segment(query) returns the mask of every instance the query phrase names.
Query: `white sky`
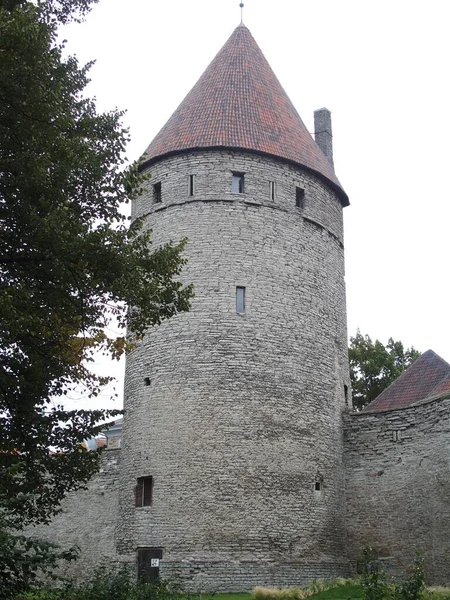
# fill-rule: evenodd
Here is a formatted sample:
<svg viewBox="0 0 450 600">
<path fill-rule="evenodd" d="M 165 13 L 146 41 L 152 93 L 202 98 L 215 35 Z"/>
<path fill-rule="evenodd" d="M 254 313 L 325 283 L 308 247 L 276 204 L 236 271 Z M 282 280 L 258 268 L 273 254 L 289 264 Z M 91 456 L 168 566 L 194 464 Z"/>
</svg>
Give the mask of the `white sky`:
<svg viewBox="0 0 450 600">
<path fill-rule="evenodd" d="M 449 78 L 450 36 L 448 32 L 450 9 L 449 0 L 381 0 L 371 3 L 358 0 L 245 0 L 244 20 L 310 131 L 313 131 L 313 110 L 325 106 L 332 111 L 335 170 L 352 203 L 345 211 L 345 233 L 348 329 L 350 336 L 358 329 L 386 343 L 390 336 L 422 351 L 431 348 L 450 363 L 450 341 L 448 317 L 448 268 L 449 187 L 450 89 Z M 240 21 L 239 0 L 101 0 L 83 24 L 66 27 L 67 51 L 78 56 L 81 63 L 95 59 L 88 94 L 97 98 L 99 111 L 116 108 L 127 110 L 124 122 L 130 129 L 129 159 L 137 159 L 185 96 Z M 115 364 L 112 370 L 117 375 L 120 371 Z"/>
</svg>

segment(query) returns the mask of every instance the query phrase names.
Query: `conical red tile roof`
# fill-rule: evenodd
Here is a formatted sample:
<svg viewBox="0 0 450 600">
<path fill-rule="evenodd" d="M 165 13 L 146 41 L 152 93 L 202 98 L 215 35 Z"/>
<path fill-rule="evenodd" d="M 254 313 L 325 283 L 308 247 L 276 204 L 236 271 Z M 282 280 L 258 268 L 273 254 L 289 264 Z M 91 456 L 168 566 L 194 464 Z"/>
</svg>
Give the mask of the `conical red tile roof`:
<svg viewBox="0 0 450 600">
<path fill-rule="evenodd" d="M 333 169 L 311 136 L 248 29 L 239 25 L 205 71 L 196 84 L 146 150 L 142 159 L 141 168 L 150 164 L 156 159 L 177 152 L 200 148 L 226 148 L 243 149 L 275 156 L 303 166 L 324 178 L 337 191 L 343 204 L 348 204 L 348 198 L 335 175 Z"/>
</svg>

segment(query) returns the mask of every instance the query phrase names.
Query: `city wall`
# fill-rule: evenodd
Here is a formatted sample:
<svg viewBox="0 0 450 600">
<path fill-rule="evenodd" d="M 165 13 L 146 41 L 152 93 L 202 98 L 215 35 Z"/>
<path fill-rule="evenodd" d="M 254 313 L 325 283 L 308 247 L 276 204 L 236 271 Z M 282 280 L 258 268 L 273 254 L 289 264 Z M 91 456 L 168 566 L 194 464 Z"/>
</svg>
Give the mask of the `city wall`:
<svg viewBox="0 0 450 600">
<path fill-rule="evenodd" d="M 427 580 L 435 584 L 450 584 L 450 398 L 444 396 L 412 407 L 380 413 L 364 413 L 347 415 L 345 419 L 344 436 L 344 458 L 346 478 L 347 534 L 351 558 L 356 558 L 365 544 L 371 545 L 379 554 L 386 566 L 395 574 L 400 574 L 414 559 L 416 548 L 425 558 Z"/>
</svg>

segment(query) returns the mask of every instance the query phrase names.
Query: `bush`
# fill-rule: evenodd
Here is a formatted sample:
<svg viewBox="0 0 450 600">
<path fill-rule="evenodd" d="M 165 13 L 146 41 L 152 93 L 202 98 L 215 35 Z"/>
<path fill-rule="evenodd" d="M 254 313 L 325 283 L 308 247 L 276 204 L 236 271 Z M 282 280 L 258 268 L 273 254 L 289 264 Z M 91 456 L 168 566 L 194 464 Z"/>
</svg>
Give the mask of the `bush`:
<svg viewBox="0 0 450 600">
<path fill-rule="evenodd" d="M 382 600 L 387 593 L 388 589 L 385 579 L 385 575 L 374 551 L 370 546 L 366 546 L 363 550 L 361 564 L 361 584 L 363 591 L 365 600 Z"/>
<path fill-rule="evenodd" d="M 419 600 L 423 595 L 425 588 L 424 576 L 423 557 L 416 551 L 416 557 L 412 566 L 409 571 L 409 575 L 406 580 L 394 585 L 394 591 L 393 596 L 394 600 Z"/>
<path fill-rule="evenodd" d="M 14 600 L 179 600 L 183 594 L 181 588 L 176 582 L 160 579 L 148 584 L 140 584 L 135 582 L 134 575 L 128 568 L 122 568 L 118 570 L 104 569 L 97 571 L 95 575 L 88 583 L 78 586 L 67 586 L 62 589 L 34 591 L 19 596 Z"/>
</svg>

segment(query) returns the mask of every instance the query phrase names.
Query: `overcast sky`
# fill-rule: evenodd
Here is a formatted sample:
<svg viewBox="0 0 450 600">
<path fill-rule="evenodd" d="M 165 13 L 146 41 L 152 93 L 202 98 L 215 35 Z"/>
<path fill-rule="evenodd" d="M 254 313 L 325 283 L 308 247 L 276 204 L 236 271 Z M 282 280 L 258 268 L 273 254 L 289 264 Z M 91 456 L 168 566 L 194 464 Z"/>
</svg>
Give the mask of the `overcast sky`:
<svg viewBox="0 0 450 600">
<path fill-rule="evenodd" d="M 446 0 L 379 0 L 375 3 L 352 0 L 245 0 L 244 20 L 310 131 L 313 130 L 313 110 L 325 106 L 332 111 L 336 173 L 352 203 L 344 210 L 348 325 L 349 336 L 358 329 L 386 343 L 390 336 L 422 351 L 431 348 L 450 362 L 448 262 L 450 202 L 449 183 L 450 98 L 449 73 L 450 43 L 449 27 L 450 3 Z M 88 94 L 96 97 L 99 110 L 119 108 L 127 111 L 123 121 L 130 129 L 129 159 L 137 159 L 186 95 L 240 21 L 239 0 L 100 0 L 83 24 L 66 26 L 67 49 L 83 63 L 95 59 Z"/>
</svg>

